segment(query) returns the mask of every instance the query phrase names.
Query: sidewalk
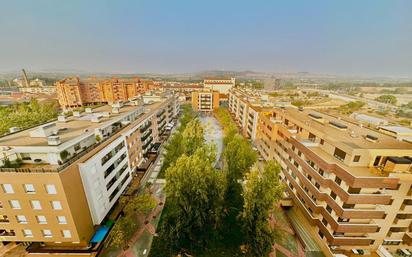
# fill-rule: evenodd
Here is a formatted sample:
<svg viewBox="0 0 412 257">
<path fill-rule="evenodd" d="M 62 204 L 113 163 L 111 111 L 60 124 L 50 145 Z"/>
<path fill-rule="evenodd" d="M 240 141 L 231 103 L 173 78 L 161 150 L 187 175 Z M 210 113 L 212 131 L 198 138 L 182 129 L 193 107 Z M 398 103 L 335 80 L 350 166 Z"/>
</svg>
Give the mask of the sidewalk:
<svg viewBox="0 0 412 257">
<path fill-rule="evenodd" d="M 147 217 L 144 225 L 137 231 L 135 233 L 128 243 L 128 248 L 124 251 L 117 255 L 117 257 L 138 257 L 147 255 L 149 251 L 152 242 L 153 236 L 156 236 L 156 230 L 158 223 L 160 219 L 161 213 L 164 207 L 165 196 L 163 192 L 164 183 L 157 183 L 152 186 L 154 191 L 153 195 L 156 199 L 158 203 L 156 207 Z"/>
</svg>

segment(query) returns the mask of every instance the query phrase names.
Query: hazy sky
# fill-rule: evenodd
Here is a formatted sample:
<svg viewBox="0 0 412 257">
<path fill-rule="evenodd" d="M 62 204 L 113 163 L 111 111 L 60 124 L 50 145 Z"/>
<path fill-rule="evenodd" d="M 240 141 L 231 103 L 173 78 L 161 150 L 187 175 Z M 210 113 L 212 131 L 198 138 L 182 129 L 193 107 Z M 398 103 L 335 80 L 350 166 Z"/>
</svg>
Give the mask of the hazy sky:
<svg viewBox="0 0 412 257">
<path fill-rule="evenodd" d="M 144 72 L 160 72 L 165 73 L 198 71 L 214 69 L 225 70 L 250 70 L 274 72 L 288 72 L 305 71 L 319 73 L 371 75 L 412 76 L 412 0 L 251 0 L 247 1 L 239 0 L 149 0 L 145 1 L 133 0 L 90 1 L 84 0 L 1 0 L 0 5 L 0 71 L 8 71 L 23 68 L 29 70 L 72 70 L 139 73 Z"/>
</svg>

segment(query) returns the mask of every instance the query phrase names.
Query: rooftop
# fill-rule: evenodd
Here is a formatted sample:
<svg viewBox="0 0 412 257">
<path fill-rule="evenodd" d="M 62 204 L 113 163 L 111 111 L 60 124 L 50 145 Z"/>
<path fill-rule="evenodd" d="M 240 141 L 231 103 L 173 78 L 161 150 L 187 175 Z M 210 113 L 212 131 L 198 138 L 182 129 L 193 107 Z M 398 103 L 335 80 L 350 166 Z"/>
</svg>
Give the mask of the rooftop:
<svg viewBox="0 0 412 257">
<path fill-rule="evenodd" d="M 125 105 L 119 109 L 119 113 L 112 113 L 112 108 L 110 105 L 106 105 L 93 109 L 93 113 L 81 113 L 81 117 L 69 116 L 66 122 L 55 121 L 47 124 L 56 124 L 56 131 L 57 129 L 61 144 L 63 144 L 78 137 L 87 135 L 88 134 L 94 134 L 94 130 L 97 128 L 102 127 L 107 123 L 115 121 L 116 119 L 120 119 L 133 111 L 135 111 L 140 107 L 133 105 Z M 30 132 L 41 126 L 37 127 L 21 131 L 1 137 L 0 138 L 0 146 L 48 146 L 48 137 L 31 137 Z M 152 104 L 144 105 L 145 108 L 149 108 L 151 110 L 158 108 L 163 102 L 157 102 Z M 101 120 L 99 123 L 90 121 L 94 115 L 99 115 Z M 110 113 L 110 117 L 100 116 L 103 113 Z"/>
<path fill-rule="evenodd" d="M 392 132 L 396 133 L 397 134 L 403 134 L 412 135 L 412 129 L 406 128 L 408 127 L 394 126 L 381 126 L 378 128 L 383 129 Z"/>
<path fill-rule="evenodd" d="M 337 118 L 320 112 L 316 112 L 312 110 L 306 110 L 300 111 L 293 108 L 287 108 L 285 109 L 277 110 L 278 113 L 282 113 L 284 115 L 290 120 L 303 127 L 310 127 L 313 131 L 313 133 L 317 132 L 326 136 L 329 140 L 339 142 L 347 145 L 352 148 L 365 149 L 399 149 L 412 150 L 412 144 L 407 142 L 397 140 L 393 137 L 359 125 L 355 123 L 349 122 L 341 118 Z M 375 143 L 364 138 L 368 135 L 378 138 Z M 309 114 L 314 114 L 321 117 L 319 122 L 318 120 L 310 117 Z"/>
</svg>

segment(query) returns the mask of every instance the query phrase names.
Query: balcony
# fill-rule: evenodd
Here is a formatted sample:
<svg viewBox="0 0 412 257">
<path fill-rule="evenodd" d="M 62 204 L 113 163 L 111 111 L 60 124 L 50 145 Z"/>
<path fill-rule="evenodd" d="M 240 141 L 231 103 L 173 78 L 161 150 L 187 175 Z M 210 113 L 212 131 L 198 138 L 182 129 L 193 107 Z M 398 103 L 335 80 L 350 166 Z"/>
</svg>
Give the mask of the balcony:
<svg viewBox="0 0 412 257">
<path fill-rule="evenodd" d="M 166 118 L 166 116 L 163 116 L 159 121 L 158 119 L 157 124 L 161 124 Z"/>
<path fill-rule="evenodd" d="M 153 138 L 151 135 L 148 141 L 147 139 L 147 141 L 142 147 L 143 150 L 146 150 L 150 145 L 153 140 Z"/>
<path fill-rule="evenodd" d="M 147 130 L 147 131 L 143 136 L 142 134 L 141 141 L 143 142 L 151 135 L 152 131 L 152 129 L 151 129 Z"/>
<path fill-rule="evenodd" d="M 307 147 L 294 138 L 290 138 L 290 143 L 294 146 L 299 150 L 305 155 L 306 159 L 310 160 L 316 163 L 318 167 L 324 170 L 334 173 L 345 181 L 347 185 L 355 188 L 369 187 L 370 188 L 381 188 L 396 189 L 398 185 L 399 178 L 382 177 L 374 174 L 372 170 L 373 169 L 361 167 L 347 167 L 342 163 L 337 163 L 335 158 L 318 147 Z"/>
<path fill-rule="evenodd" d="M 14 230 L 6 231 L 8 230 L 0 229 L 0 240 L 2 236 L 3 237 L 12 237 L 17 235 L 15 233 Z M 3 240 L 6 241 L 8 240 Z"/>
<path fill-rule="evenodd" d="M 10 221 L 7 216 L 2 216 L 4 217 L 0 217 L 0 223 L 9 223 Z"/>
<path fill-rule="evenodd" d="M 152 124 L 150 120 L 147 124 L 140 128 L 140 133 L 144 133 L 146 130 L 150 128 Z"/>
<path fill-rule="evenodd" d="M 164 108 L 161 112 L 157 113 L 156 117 L 158 118 L 164 114 L 165 113 L 165 109 Z"/>
</svg>

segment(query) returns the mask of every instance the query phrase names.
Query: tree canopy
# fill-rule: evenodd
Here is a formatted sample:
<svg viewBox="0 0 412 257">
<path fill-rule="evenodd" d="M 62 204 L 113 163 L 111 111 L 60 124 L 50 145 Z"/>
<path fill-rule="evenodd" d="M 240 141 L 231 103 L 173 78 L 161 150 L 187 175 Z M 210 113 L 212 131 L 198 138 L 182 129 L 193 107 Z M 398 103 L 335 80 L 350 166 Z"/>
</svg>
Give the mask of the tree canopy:
<svg viewBox="0 0 412 257">
<path fill-rule="evenodd" d="M 224 149 L 223 153 L 224 163 L 224 170 L 226 174 L 228 184 L 232 185 L 238 181 L 236 180 L 242 179 L 245 174 L 256 161 L 257 159 L 257 154 L 252 148 L 249 142 L 240 135 L 238 134 L 233 136 L 231 140 L 227 144 Z"/>
<path fill-rule="evenodd" d="M 56 118 L 58 113 L 58 105 L 57 101 L 48 101 L 43 103 L 39 103 L 36 99 L 32 98 L 29 102 L 19 103 L 15 103 L 9 106 L 0 106 L 0 135 L 2 135 L 9 132 L 9 128 L 14 127 L 18 127 L 22 129 L 28 128 L 34 126 L 47 122 Z"/>
<path fill-rule="evenodd" d="M 157 203 L 155 199 L 151 195 L 147 194 L 142 194 L 134 197 L 128 200 L 124 209 L 124 216 L 118 219 L 115 224 L 113 228 L 111 233 L 112 239 L 110 245 L 113 247 L 125 247 L 133 235 L 133 233 L 143 224 L 139 224 L 139 220 L 138 217 L 145 217 L 150 211 L 156 207 Z"/>
<path fill-rule="evenodd" d="M 269 253 L 274 240 L 274 235 L 270 228 L 268 219 L 270 211 L 278 200 L 281 199 L 284 189 L 284 185 L 280 183 L 279 179 L 280 167 L 275 161 L 270 161 L 265 165 L 261 175 L 257 168 L 252 169 L 246 176 L 246 181 L 243 194 L 244 198 L 244 203 L 243 210 L 240 217 L 242 221 L 247 245 L 251 256 L 267 256 Z"/>
<path fill-rule="evenodd" d="M 376 98 L 375 100 L 383 103 L 392 104 L 396 104 L 397 100 L 397 98 L 393 95 L 385 94 L 387 95 L 382 95 Z"/>
<path fill-rule="evenodd" d="M 213 168 L 213 158 L 210 157 L 215 155 L 214 151 L 209 147 L 206 146 L 198 148 L 191 156 L 184 154 L 176 161 L 175 165 L 169 167 L 166 171 L 166 179 L 167 183 L 165 189 L 168 207 L 170 211 L 163 224 L 162 231 L 171 247 L 177 250 L 183 248 L 193 249 L 199 247 L 204 247 L 215 229 L 219 226 L 221 218 L 224 189 L 224 181 L 223 174 Z"/>
</svg>

